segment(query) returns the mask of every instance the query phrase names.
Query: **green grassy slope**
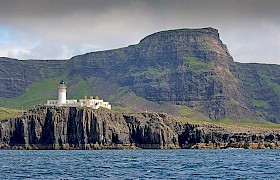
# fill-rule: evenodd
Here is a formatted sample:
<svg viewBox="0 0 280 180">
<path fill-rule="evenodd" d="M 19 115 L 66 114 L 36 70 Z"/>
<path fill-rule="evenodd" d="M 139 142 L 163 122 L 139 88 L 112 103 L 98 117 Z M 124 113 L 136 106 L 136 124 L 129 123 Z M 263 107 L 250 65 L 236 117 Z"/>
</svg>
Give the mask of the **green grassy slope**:
<svg viewBox="0 0 280 180">
<path fill-rule="evenodd" d="M 6 108 L 0 107 L 0 120 L 3 120 L 7 118 L 11 118 L 15 117 L 20 116 L 22 112 L 21 110 L 13 109 Z"/>
<path fill-rule="evenodd" d="M 17 97 L 11 98 L 0 98 L 0 106 L 10 108 L 14 108 L 19 109 L 23 108 L 24 109 L 28 109 L 35 105 L 40 104 L 45 104 L 47 99 L 56 99 L 57 97 L 56 93 L 58 84 L 61 80 L 62 79 L 66 81 L 69 80 L 64 76 L 60 76 L 62 77 L 58 77 L 46 79 L 42 81 L 33 83 L 28 87 L 23 95 Z"/>
<path fill-rule="evenodd" d="M 47 100 L 57 99 L 57 88 L 60 81 L 63 80 L 66 82 L 67 88 L 67 99 L 83 99 L 85 95 L 89 98 L 91 95 L 95 96 L 99 96 L 99 98 L 106 100 L 113 100 L 122 94 L 120 91 L 123 89 L 115 85 L 103 84 L 101 79 L 92 78 L 84 79 L 80 77 L 70 78 L 66 76 L 55 77 L 46 79 L 42 81 L 36 82 L 32 84 L 28 87 L 23 95 L 17 97 L 11 98 L 0 98 L 0 107 L 12 108 L 17 109 L 29 109 L 38 104 L 45 104 Z"/>
<path fill-rule="evenodd" d="M 178 117 L 178 121 L 179 119 L 182 123 L 186 123 L 188 122 L 194 124 L 206 124 L 204 123 L 212 124 L 220 126 L 231 126 L 233 127 L 238 126 L 256 128 L 256 127 L 267 128 L 280 128 L 280 124 L 276 124 L 265 120 L 261 118 L 255 118 L 247 119 L 245 118 L 237 120 L 233 119 L 229 117 L 217 120 L 211 119 L 199 112 L 198 112 L 194 109 L 188 108 L 190 107 L 180 106 L 176 106 L 178 107 L 182 117 Z"/>
</svg>

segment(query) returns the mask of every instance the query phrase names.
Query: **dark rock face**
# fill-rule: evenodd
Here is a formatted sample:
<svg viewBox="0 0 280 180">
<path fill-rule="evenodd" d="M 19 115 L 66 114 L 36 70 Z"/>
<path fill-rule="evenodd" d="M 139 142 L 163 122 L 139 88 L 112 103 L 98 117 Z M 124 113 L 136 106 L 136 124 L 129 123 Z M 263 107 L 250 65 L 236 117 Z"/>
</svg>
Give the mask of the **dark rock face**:
<svg viewBox="0 0 280 180">
<path fill-rule="evenodd" d="M 263 65 L 241 64 L 234 62 L 226 46 L 221 41 L 217 30 L 212 28 L 204 28 L 202 29 L 182 29 L 158 32 L 148 36 L 141 40 L 138 44 L 118 49 L 106 51 L 89 53 L 82 55 L 76 56 L 66 61 L 22 61 L 4 58 L 0 58 L 0 97 L 13 97 L 23 94 L 27 87 L 34 82 L 38 81 L 51 77 L 66 76 L 72 82 L 77 77 L 86 80 L 92 78 L 98 78 L 102 79 L 102 84 L 113 85 L 120 87 L 126 88 L 131 92 L 150 101 L 161 104 L 167 103 L 186 106 L 197 109 L 212 119 L 229 118 L 237 120 L 244 118 L 248 119 L 253 118 L 264 118 L 270 121 L 280 123 L 279 117 L 280 111 L 279 103 L 280 93 L 280 85 L 279 66 L 275 65 L 268 68 Z M 109 87 L 103 91 L 109 91 Z M 260 101 L 265 101 L 266 103 L 260 103 Z M 121 103 L 117 101 L 116 104 Z"/>
<path fill-rule="evenodd" d="M 280 131 L 271 132 L 267 132 L 263 134 L 245 133 L 246 132 L 236 133 L 231 133 L 220 127 L 215 126 L 211 125 L 205 125 L 197 126 L 199 125 L 185 124 L 185 131 L 181 135 L 179 139 L 180 145 L 182 148 L 203 149 L 214 149 L 237 148 L 253 149 L 276 148 L 280 147 L 279 141 L 280 142 Z"/>
<path fill-rule="evenodd" d="M 244 85 L 244 88 L 247 93 L 250 100 L 251 107 L 257 114 L 259 116 L 272 122 L 276 123 L 280 123 L 280 82 L 280 65 L 256 64 L 238 64 L 239 77 L 242 81 Z"/>
<path fill-rule="evenodd" d="M 104 109 L 94 111 L 89 109 L 66 108 L 38 106 L 36 108 L 32 109 L 19 118 L 5 120 L 1 122 L 0 134 L 3 147 L 16 147 L 47 149 L 92 149 L 115 148 L 134 148 L 138 147 L 145 148 L 179 148 L 178 138 L 178 134 L 166 124 L 164 124 L 164 118 L 162 118 L 156 114 L 138 114 L 134 116 L 125 116 L 121 114 L 116 114 Z"/>
<path fill-rule="evenodd" d="M 156 113 L 144 113 L 137 115 L 123 115 L 126 121 L 129 128 L 129 133 L 131 136 L 131 141 L 137 146 L 141 148 L 151 148 L 170 149 L 179 148 L 178 135 L 175 130 L 174 126 L 178 125 L 178 128 L 182 128 L 181 124 L 173 120 L 168 119 L 166 115 L 160 115 Z"/>
<path fill-rule="evenodd" d="M 115 144 L 130 145 L 129 134 L 128 135 L 129 130 L 125 122 L 123 117 L 107 112 L 103 112 L 102 110 L 92 111 L 87 109 L 67 108 L 50 108 L 42 106 L 37 106 L 36 108 L 29 111 L 20 118 L 10 119 L 1 123 L 1 137 L 2 143 L 12 146 L 24 146 L 31 149 L 33 145 L 35 148 L 44 149 L 94 149 Z"/>
<path fill-rule="evenodd" d="M 276 148 L 280 147 L 280 136 L 279 132 L 272 132 L 265 134 L 232 134 L 219 127 L 207 125 L 201 126 L 188 124 L 184 125 L 170 117 L 164 114 L 150 113 L 121 114 L 112 112 L 104 109 L 95 110 L 87 109 L 79 109 L 70 107 L 52 107 L 38 106 L 25 113 L 22 117 L 3 120 L 0 124 L 0 145 L 2 149 L 124 149 L 147 148 L 163 149 L 188 148 L 226 148 L 230 147 L 249 148 Z"/>
</svg>

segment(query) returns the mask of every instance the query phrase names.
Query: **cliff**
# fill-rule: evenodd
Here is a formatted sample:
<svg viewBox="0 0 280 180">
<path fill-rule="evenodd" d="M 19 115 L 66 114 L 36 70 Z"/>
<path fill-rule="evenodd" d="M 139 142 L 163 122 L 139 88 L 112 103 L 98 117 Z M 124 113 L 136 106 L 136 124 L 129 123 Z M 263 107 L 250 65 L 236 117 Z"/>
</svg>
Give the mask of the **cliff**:
<svg viewBox="0 0 280 180">
<path fill-rule="evenodd" d="M 231 119 L 235 121 L 242 121 L 242 119 L 264 119 L 276 123 L 280 123 L 279 90 L 280 85 L 279 66 L 275 65 L 266 66 L 260 65 L 235 63 L 226 46 L 220 39 L 218 31 L 212 28 L 204 28 L 200 29 L 183 29 L 158 32 L 144 38 L 137 44 L 123 48 L 106 51 L 88 53 L 83 55 L 76 56 L 68 60 L 62 61 L 35 61 L 31 60 L 25 61 L 4 58 L 0 58 L 0 98 L 0 106 L 17 108 L 26 107 L 31 107 L 36 104 L 44 103 L 47 98 L 56 98 L 56 83 L 63 78 L 68 84 L 69 98 L 80 98 L 86 95 L 97 95 L 109 101 L 115 106 L 130 107 L 137 111 L 149 109 L 174 114 L 179 113 L 174 105 L 186 106 L 202 113 L 212 119 Z"/>
<path fill-rule="evenodd" d="M 243 82 L 244 87 L 245 91 L 248 95 L 250 102 L 252 110 L 259 116 L 270 121 L 275 123 L 279 123 L 280 111 L 280 65 L 262 64 L 238 64 L 239 79 Z"/>
<path fill-rule="evenodd" d="M 0 124 L 0 143 L 1 149 L 125 149 L 148 148 L 162 149 L 187 148 L 229 148 L 233 147 L 244 148 L 280 148 L 280 130 L 267 131 L 262 133 L 242 133 L 230 132 L 220 127 L 212 125 L 198 125 L 184 124 L 165 114 L 151 113 L 138 113 L 130 114 L 114 113 L 108 110 L 104 109 L 93 110 L 89 109 L 80 109 L 69 107 L 55 107 L 37 106 L 32 109 L 24 113 L 21 117 L 2 120 Z"/>
</svg>

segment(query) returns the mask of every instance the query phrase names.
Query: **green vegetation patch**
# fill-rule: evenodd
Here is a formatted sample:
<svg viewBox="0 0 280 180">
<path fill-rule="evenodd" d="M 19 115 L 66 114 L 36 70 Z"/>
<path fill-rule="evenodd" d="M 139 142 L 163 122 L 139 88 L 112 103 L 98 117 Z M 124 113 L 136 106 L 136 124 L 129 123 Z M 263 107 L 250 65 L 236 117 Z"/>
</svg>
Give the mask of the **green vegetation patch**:
<svg viewBox="0 0 280 180">
<path fill-rule="evenodd" d="M 68 78 L 65 77 L 67 76 L 62 76 L 58 77 L 46 79 L 42 81 L 36 82 L 32 84 L 28 87 L 23 95 L 17 97 L 11 98 L 0 98 L 0 106 L 9 108 L 22 109 L 28 109 L 38 104 L 45 104 L 47 99 L 57 99 L 57 90 L 58 84 L 62 79 L 67 82 Z"/>
<path fill-rule="evenodd" d="M 135 77 L 144 76 L 146 76 L 150 78 L 156 78 L 161 77 L 165 75 L 170 73 L 171 71 L 171 69 L 167 68 L 160 68 L 148 67 L 148 69 L 144 71 L 140 72 L 139 71 L 137 72 L 132 73 L 132 71 L 130 74 Z"/>
<path fill-rule="evenodd" d="M 4 119 L 17 117 L 21 115 L 23 111 L 22 110 L 12 109 L 4 108 L 0 107 L 0 120 L 4 120 Z"/>
<path fill-rule="evenodd" d="M 235 82 L 235 83 L 239 83 L 239 79 L 235 77 L 233 78 Z"/>
<path fill-rule="evenodd" d="M 134 111 L 132 109 L 128 107 L 116 106 L 112 106 L 112 111 L 116 112 L 125 113 L 131 113 Z"/>
<path fill-rule="evenodd" d="M 261 71 L 259 73 L 260 75 L 264 80 L 265 85 L 273 89 L 274 93 L 278 95 L 279 97 L 280 95 L 280 84 L 278 84 L 272 81 L 270 77 L 265 73 L 267 72 Z"/>
<path fill-rule="evenodd" d="M 88 99 L 92 94 L 92 93 L 89 87 L 89 85 L 87 81 L 83 79 L 79 78 L 78 78 L 76 83 L 70 83 L 71 86 L 68 86 L 68 91 L 67 95 L 68 95 L 70 99 L 83 99 L 85 95 Z"/>
<path fill-rule="evenodd" d="M 231 74 L 230 70 L 227 68 L 226 67 L 225 71 L 227 74 Z"/>
<path fill-rule="evenodd" d="M 280 124 L 276 124 L 265 120 L 266 119 L 260 118 L 244 118 L 237 120 L 231 117 L 226 117 L 221 119 L 215 120 L 216 119 L 211 119 L 203 114 L 199 112 L 195 109 L 184 106 L 178 106 L 181 117 L 178 117 L 178 120 L 182 122 L 183 124 L 187 123 L 196 124 L 212 124 L 217 126 L 228 127 L 244 127 L 251 128 L 249 127 L 256 128 L 272 128 L 272 129 L 276 128 L 280 128 Z"/>
<path fill-rule="evenodd" d="M 266 119 L 260 118 L 242 118 L 238 120 L 235 120 L 230 117 L 228 117 L 221 119 L 217 120 L 217 125 L 235 125 L 247 127 L 256 127 L 273 128 L 280 128 L 280 124 L 276 124 L 265 120 Z"/>
<path fill-rule="evenodd" d="M 184 63 L 190 65 L 195 71 L 199 73 L 208 72 L 210 67 L 211 67 L 212 64 L 211 63 L 209 64 L 205 62 L 204 61 L 202 58 L 199 58 L 195 56 L 184 56 L 183 59 L 184 59 Z"/>
<path fill-rule="evenodd" d="M 268 107 L 269 106 L 268 102 L 263 100 L 259 100 L 253 99 L 251 102 L 253 106 L 260 107 Z"/>
<path fill-rule="evenodd" d="M 184 59 L 186 63 L 192 66 L 207 66 L 207 63 L 204 62 L 203 59 L 193 56 L 184 56 Z"/>
<path fill-rule="evenodd" d="M 263 110 L 256 110 L 257 115 L 262 116 L 268 116 L 269 114 L 267 111 Z"/>
<path fill-rule="evenodd" d="M 230 100 L 229 102 L 229 106 L 232 108 L 237 108 L 239 104 L 238 102 L 234 100 Z"/>
<path fill-rule="evenodd" d="M 186 117 L 179 117 L 179 119 L 178 120 L 182 122 L 184 124 L 188 123 L 195 124 L 213 123 L 213 120 L 212 120 L 206 116 L 200 113 L 198 113 L 198 114 Z"/>
<path fill-rule="evenodd" d="M 276 95 L 280 96 L 280 85 L 276 83 L 275 83 L 269 79 L 266 80 L 268 86 L 272 88 L 275 94 L 278 94 Z"/>
<path fill-rule="evenodd" d="M 112 101 L 113 100 L 121 97 L 129 92 L 129 88 L 127 87 L 120 87 L 114 91 L 108 98 L 108 101 Z"/>
<path fill-rule="evenodd" d="M 180 121 L 184 124 L 188 122 L 191 123 L 195 124 L 199 124 L 203 122 L 210 122 L 214 121 L 212 120 L 208 117 L 192 108 L 190 108 L 186 106 L 178 106 L 179 110 L 179 113 L 180 111 L 182 117 L 179 118 Z"/>
<path fill-rule="evenodd" d="M 179 111 L 183 117 L 184 116 L 190 115 L 194 113 L 194 110 L 186 106 L 183 106 L 179 108 Z"/>
<path fill-rule="evenodd" d="M 205 116 L 198 113 L 196 116 L 190 118 L 188 117 L 178 117 L 177 119 L 183 123 L 184 124 L 188 123 L 201 125 L 206 124 L 211 124 L 216 126 L 223 127 L 231 129 L 247 128 L 252 129 L 266 128 L 273 129 L 278 129 L 280 128 L 280 124 L 276 124 L 265 120 L 266 119 L 260 118 L 244 118 L 239 120 L 235 120 L 229 117 L 217 120 L 211 119 Z"/>
</svg>

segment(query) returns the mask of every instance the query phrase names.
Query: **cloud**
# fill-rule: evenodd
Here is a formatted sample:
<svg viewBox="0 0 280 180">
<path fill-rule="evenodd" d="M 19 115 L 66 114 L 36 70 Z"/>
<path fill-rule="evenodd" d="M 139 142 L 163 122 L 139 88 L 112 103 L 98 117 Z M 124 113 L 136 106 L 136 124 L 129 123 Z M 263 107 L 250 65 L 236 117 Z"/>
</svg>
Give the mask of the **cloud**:
<svg viewBox="0 0 280 180">
<path fill-rule="evenodd" d="M 236 61 L 247 62 L 254 62 L 273 63 L 280 64 L 279 52 L 280 44 L 279 33 L 280 25 L 278 11 L 280 8 L 280 1 L 266 0 L 268 1 L 256 0 L 179 0 L 170 1 L 164 0 L 151 1 L 147 0 L 134 1 L 132 0 L 108 0 L 104 1 L 98 0 L 50 0 L 46 1 L 42 0 L 11 0 L 1 2 L 0 11 L 0 56 L 6 56 L 10 55 L 22 59 L 46 59 L 69 58 L 74 55 L 94 51 L 122 47 L 138 43 L 141 39 L 150 34 L 159 31 L 168 29 L 185 28 L 213 27 L 218 29 L 223 42 L 228 45 L 229 50 Z M 8 43 L 4 40 L 5 34 L 1 33 L 1 26 L 8 28 L 11 39 Z"/>
</svg>

